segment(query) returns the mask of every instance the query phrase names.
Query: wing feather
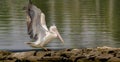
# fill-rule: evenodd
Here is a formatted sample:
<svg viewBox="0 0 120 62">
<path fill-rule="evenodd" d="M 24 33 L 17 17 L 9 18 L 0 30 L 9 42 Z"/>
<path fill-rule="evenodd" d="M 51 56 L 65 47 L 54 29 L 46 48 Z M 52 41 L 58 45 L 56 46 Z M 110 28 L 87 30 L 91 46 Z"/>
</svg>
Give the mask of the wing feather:
<svg viewBox="0 0 120 62">
<path fill-rule="evenodd" d="M 45 18 L 45 17 L 44 13 L 41 13 L 43 12 L 34 5 L 32 3 L 30 7 L 28 7 L 27 12 L 27 21 L 28 35 L 29 35 L 31 39 L 35 39 L 36 40 L 39 36 L 41 39 L 46 35 L 46 31 L 48 31 L 48 29 L 46 25 Z"/>
</svg>

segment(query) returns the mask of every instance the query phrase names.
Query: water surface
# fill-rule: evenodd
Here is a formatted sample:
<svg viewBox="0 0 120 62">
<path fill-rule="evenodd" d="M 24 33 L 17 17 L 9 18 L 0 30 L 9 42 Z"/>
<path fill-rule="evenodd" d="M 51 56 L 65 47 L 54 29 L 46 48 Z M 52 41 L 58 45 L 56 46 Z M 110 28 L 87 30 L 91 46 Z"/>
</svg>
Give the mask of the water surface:
<svg viewBox="0 0 120 62">
<path fill-rule="evenodd" d="M 119 3 L 120 1 L 118 0 L 43 0 L 33 0 L 33 3 L 45 13 L 48 27 L 55 23 L 57 27 L 65 42 L 65 45 L 62 45 L 58 39 L 53 40 L 50 44 L 47 45 L 47 47 L 52 48 L 83 48 L 90 47 L 105 46 L 116 47 L 120 47 L 120 30 L 119 28 L 120 24 L 119 19 L 120 21 L 120 9 L 118 6 L 120 5 Z M 25 12 L 22 8 L 26 5 L 27 5 L 28 1 L 26 0 L 1 0 L 0 3 L 0 49 L 28 49 L 32 48 L 27 45 L 23 43 L 26 42 L 30 41 L 30 39 L 28 35 L 27 36 L 26 18 Z"/>
</svg>

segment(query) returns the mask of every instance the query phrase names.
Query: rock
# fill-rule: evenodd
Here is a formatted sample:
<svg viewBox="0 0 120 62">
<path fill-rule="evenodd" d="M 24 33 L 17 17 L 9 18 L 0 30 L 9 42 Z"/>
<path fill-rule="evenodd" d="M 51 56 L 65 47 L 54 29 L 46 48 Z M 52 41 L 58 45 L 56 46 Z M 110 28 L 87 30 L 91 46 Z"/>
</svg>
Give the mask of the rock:
<svg viewBox="0 0 120 62">
<path fill-rule="evenodd" d="M 120 58 L 120 50 L 117 54 L 116 52 L 116 57 L 119 58 Z"/>
<path fill-rule="evenodd" d="M 24 60 L 27 60 L 27 62 L 29 61 L 32 62 L 38 62 L 39 59 L 41 59 L 41 57 L 33 56 L 29 56 L 31 57 L 28 57 Z"/>
<path fill-rule="evenodd" d="M 113 57 L 109 59 L 108 62 L 120 62 L 120 58 L 114 57 Z"/>
<path fill-rule="evenodd" d="M 0 60 L 5 60 L 11 53 L 12 52 L 4 51 L 0 51 Z"/>
<path fill-rule="evenodd" d="M 41 58 L 45 56 L 46 54 L 47 53 L 43 52 L 40 51 L 36 53 L 36 56 Z"/>
<path fill-rule="evenodd" d="M 110 54 L 102 54 L 98 56 L 95 57 L 99 59 L 105 58 L 108 59 L 114 56 Z"/>
<path fill-rule="evenodd" d="M 12 52 L 4 51 L 0 51 L 0 62 L 120 62 L 120 48 L 104 47 L 100 47 L 96 48 L 92 48 L 78 49 L 66 49 L 55 51 L 35 51 L 19 52 Z"/>
<path fill-rule="evenodd" d="M 33 56 L 35 51 L 31 51 L 27 52 L 21 52 L 13 53 L 9 56 L 11 57 L 20 59 L 24 59 L 28 57 Z"/>
</svg>

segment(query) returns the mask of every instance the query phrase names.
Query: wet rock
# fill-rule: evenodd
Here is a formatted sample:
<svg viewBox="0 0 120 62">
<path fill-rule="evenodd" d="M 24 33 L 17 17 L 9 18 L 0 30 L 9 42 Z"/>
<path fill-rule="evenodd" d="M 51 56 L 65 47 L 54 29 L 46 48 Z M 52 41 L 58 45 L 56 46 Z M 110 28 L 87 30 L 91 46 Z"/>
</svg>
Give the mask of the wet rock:
<svg viewBox="0 0 120 62">
<path fill-rule="evenodd" d="M 68 51 L 65 51 L 61 53 L 60 55 L 61 57 L 70 58 L 73 54 L 75 57 L 75 53 L 70 51 L 66 52 Z"/>
<path fill-rule="evenodd" d="M 85 59 L 87 58 L 81 58 L 83 59 L 78 59 L 73 62 L 92 62 L 92 61 Z"/>
<path fill-rule="evenodd" d="M 99 58 L 104 58 L 108 59 L 114 56 L 110 54 L 102 54 L 96 57 Z"/>
<path fill-rule="evenodd" d="M 92 48 L 78 49 L 66 49 L 55 51 L 35 51 L 19 52 L 12 52 L 4 51 L 0 51 L 0 62 L 120 62 L 120 48 L 104 47 L 100 47 L 96 48 Z"/>
<path fill-rule="evenodd" d="M 0 51 L 0 56 L 9 55 L 13 52 L 5 51 Z"/>
<path fill-rule="evenodd" d="M 24 59 L 28 57 L 33 56 L 35 51 L 31 51 L 27 52 L 21 52 L 13 53 L 9 56 L 13 58 Z"/>
<path fill-rule="evenodd" d="M 35 56 L 29 56 L 31 57 L 27 57 L 25 60 L 28 62 L 28 61 L 33 62 L 38 62 L 38 60 L 42 58 Z"/>
<path fill-rule="evenodd" d="M 39 52 L 36 53 L 36 56 L 40 58 L 45 57 L 43 56 L 48 55 L 44 52 L 39 51 Z"/>
<path fill-rule="evenodd" d="M 91 54 L 88 58 L 88 60 L 95 61 L 96 56 L 92 55 Z"/>
<path fill-rule="evenodd" d="M 114 57 L 113 57 L 109 59 L 108 62 L 120 62 L 120 58 Z"/>
<path fill-rule="evenodd" d="M 65 51 L 71 51 L 73 49 L 65 49 Z"/>
<path fill-rule="evenodd" d="M 120 58 L 120 50 L 117 54 L 116 52 L 116 57 L 119 58 Z"/>
<path fill-rule="evenodd" d="M 43 56 L 51 56 L 51 53 L 47 53 Z"/>
<path fill-rule="evenodd" d="M 110 50 L 109 52 L 108 50 L 108 54 L 114 54 L 116 52 L 114 50 Z"/>
<path fill-rule="evenodd" d="M 11 53 L 12 52 L 4 51 L 0 51 L 0 60 L 5 60 Z"/>
</svg>

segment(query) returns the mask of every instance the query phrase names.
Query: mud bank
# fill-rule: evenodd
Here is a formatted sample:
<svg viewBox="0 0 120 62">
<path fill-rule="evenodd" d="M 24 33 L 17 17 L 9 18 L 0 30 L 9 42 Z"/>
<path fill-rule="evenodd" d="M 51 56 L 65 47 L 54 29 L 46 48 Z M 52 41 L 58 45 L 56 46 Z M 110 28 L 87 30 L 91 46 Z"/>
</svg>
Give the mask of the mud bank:
<svg viewBox="0 0 120 62">
<path fill-rule="evenodd" d="M 20 52 L 16 52 L 4 51 L 0 51 L 0 62 L 120 62 L 120 48 L 103 47 L 102 47 L 96 47 L 98 48 L 93 48 L 77 49 L 67 49 L 55 51 L 34 51 Z"/>
</svg>

